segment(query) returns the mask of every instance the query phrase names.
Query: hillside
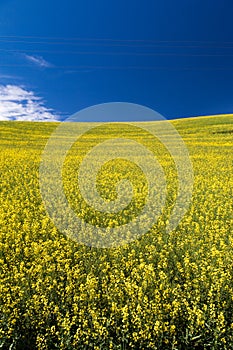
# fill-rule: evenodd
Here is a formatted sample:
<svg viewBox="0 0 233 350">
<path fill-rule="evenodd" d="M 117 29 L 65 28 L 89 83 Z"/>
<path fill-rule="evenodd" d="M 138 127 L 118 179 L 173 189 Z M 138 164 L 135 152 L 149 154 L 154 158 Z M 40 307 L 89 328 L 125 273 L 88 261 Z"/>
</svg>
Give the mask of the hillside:
<svg viewBox="0 0 233 350">
<path fill-rule="evenodd" d="M 39 183 L 41 158 L 47 141 L 59 123 L 14 122 L 0 122 L 0 262 L 1 266 L 0 285 L 0 349 L 57 349 L 61 350 L 80 349 L 146 349 L 173 350 L 200 349 L 233 349 L 233 178 L 232 174 L 233 158 L 233 115 L 180 119 L 171 121 L 187 146 L 193 167 L 194 181 L 191 202 L 178 226 L 171 232 L 166 232 L 166 225 L 177 196 L 177 176 L 174 161 L 162 144 L 147 136 L 144 131 L 127 128 L 123 130 L 121 125 L 110 126 L 107 132 L 101 129 L 89 131 L 68 153 L 62 172 L 64 179 L 64 191 L 75 213 L 91 224 L 102 227 L 115 227 L 130 222 L 134 216 L 139 215 L 144 205 L 148 186 L 141 170 L 120 159 L 118 164 L 109 161 L 98 179 L 97 187 L 103 197 L 112 200 L 116 200 L 115 183 L 122 178 L 130 179 L 135 189 L 135 198 L 121 214 L 100 213 L 84 203 L 78 188 L 77 172 L 84 155 L 100 142 L 117 135 L 139 141 L 155 153 L 166 175 L 167 193 L 165 208 L 150 230 L 129 243 L 109 248 L 100 248 L 86 245 L 60 232 L 46 211 L 41 195 Z"/>
</svg>

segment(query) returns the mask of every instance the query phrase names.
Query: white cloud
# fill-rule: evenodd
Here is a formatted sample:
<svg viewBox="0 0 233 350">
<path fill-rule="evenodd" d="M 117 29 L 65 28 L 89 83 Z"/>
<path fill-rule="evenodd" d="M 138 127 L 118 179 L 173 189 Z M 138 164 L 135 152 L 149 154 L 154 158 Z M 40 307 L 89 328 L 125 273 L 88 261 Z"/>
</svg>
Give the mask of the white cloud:
<svg viewBox="0 0 233 350">
<path fill-rule="evenodd" d="M 0 121 L 5 120 L 33 121 L 54 121 L 59 120 L 59 116 L 55 114 L 53 110 L 46 107 L 42 99 L 34 94 L 32 91 L 28 91 L 24 88 L 16 85 L 0 85 Z"/>
<path fill-rule="evenodd" d="M 3 80 L 16 79 L 20 79 L 20 77 L 12 75 L 5 74 L 1 74 L 0 72 L 0 79 Z"/>
<path fill-rule="evenodd" d="M 53 65 L 46 61 L 43 57 L 39 56 L 26 55 L 25 53 L 25 57 L 29 62 L 33 63 L 38 66 L 44 68 L 49 68 L 53 67 Z"/>
</svg>

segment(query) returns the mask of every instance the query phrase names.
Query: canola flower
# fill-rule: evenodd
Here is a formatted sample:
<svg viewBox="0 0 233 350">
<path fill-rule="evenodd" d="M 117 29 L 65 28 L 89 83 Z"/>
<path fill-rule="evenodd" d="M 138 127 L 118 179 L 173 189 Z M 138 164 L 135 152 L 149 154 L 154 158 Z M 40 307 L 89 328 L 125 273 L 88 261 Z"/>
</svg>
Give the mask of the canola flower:
<svg viewBox="0 0 233 350">
<path fill-rule="evenodd" d="M 0 349 L 70 350 L 75 349 L 175 349 L 179 350 L 192 349 L 233 349 L 233 219 L 232 215 L 233 201 L 233 181 L 232 172 L 233 158 L 232 115 L 172 121 L 188 147 L 194 168 L 194 188 L 191 206 L 177 228 L 167 236 L 165 228 L 176 195 L 176 179 L 174 163 L 162 145 L 142 134 L 130 135 L 137 140 L 143 142 L 155 152 L 164 169 L 167 180 L 167 197 L 164 212 L 150 231 L 129 244 L 109 249 L 99 249 L 79 244 L 60 233 L 46 213 L 40 193 L 38 174 L 41 154 L 49 136 L 57 125 L 52 123 L 0 122 L 0 128 L 0 269 Z M 139 213 L 145 202 L 144 196 L 147 190 L 146 181 L 139 169 L 123 160 L 108 162 L 99 175 L 97 186 L 102 196 L 108 199 L 115 199 L 116 193 L 111 183 L 117 183 L 120 178 L 129 178 L 134 187 L 134 199 L 121 215 L 113 214 L 100 215 L 83 202 L 77 189 L 77 171 L 83 155 L 97 142 L 93 131 L 82 138 L 82 153 L 77 155 L 75 147 L 69 152 L 63 169 L 64 189 L 73 208 L 80 217 L 96 225 L 116 226 L 129 221 Z M 109 129 L 110 136 L 117 131 L 115 126 Z M 107 137 L 103 130 L 98 142 Z M 128 137 L 131 130 L 125 130 Z"/>
</svg>

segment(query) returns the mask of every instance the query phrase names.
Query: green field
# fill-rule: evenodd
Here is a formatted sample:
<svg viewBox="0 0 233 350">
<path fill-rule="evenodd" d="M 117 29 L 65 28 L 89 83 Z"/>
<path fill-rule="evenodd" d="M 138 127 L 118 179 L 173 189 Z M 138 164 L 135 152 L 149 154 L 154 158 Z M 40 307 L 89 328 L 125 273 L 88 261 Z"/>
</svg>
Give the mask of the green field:
<svg viewBox="0 0 233 350">
<path fill-rule="evenodd" d="M 117 215 L 99 213 L 84 202 L 77 188 L 77 172 L 83 157 L 95 145 L 120 133 L 120 137 L 128 137 L 142 143 L 156 154 L 167 178 L 167 196 L 164 210 L 150 231 L 130 243 L 110 248 L 90 247 L 69 238 L 60 232 L 46 212 L 40 191 L 39 180 L 39 170 L 42 153 L 48 139 L 59 123 L 13 122 L 0 122 L 0 314 L 0 349 L 20 350 L 125 349 L 191 350 L 196 349 L 228 350 L 233 349 L 233 176 L 233 115 L 223 115 L 210 117 L 190 118 L 172 121 L 188 148 L 194 171 L 194 184 L 192 201 L 185 215 L 175 230 L 167 234 L 166 225 L 177 194 L 177 177 L 173 160 L 164 147 L 142 131 L 137 133 L 132 128 L 122 128 L 122 124 L 111 124 L 108 130 L 91 131 L 82 137 L 67 155 L 63 170 L 64 190 L 73 210 L 84 220 L 96 226 L 112 227 L 124 224 L 139 214 L 145 203 L 144 195 L 147 191 L 147 182 L 140 169 L 121 159 L 107 164 L 99 175 L 97 187 L 102 197 L 109 200 L 116 199 L 115 184 L 122 178 L 130 179 L 135 189 L 134 198 L 126 210 Z"/>
</svg>

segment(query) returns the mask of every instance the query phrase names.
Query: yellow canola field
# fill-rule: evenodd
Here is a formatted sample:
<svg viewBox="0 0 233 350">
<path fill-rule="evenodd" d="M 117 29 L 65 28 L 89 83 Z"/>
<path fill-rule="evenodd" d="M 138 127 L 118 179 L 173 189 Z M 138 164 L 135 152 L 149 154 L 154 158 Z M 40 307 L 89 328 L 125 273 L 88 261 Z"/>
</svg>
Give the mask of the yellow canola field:
<svg viewBox="0 0 233 350">
<path fill-rule="evenodd" d="M 233 175 L 233 116 L 224 116 L 178 120 L 172 122 L 182 137 L 189 151 L 194 173 L 194 185 L 192 201 L 188 210 L 176 229 L 168 234 L 165 228 L 177 193 L 176 169 L 173 161 L 163 146 L 143 133 L 136 133 L 126 127 L 125 136 L 118 124 L 110 125 L 108 131 L 99 130 L 97 137 L 93 130 L 88 133 L 69 151 L 63 168 L 64 190 L 73 209 L 79 217 L 94 225 L 116 227 L 130 221 L 143 208 L 148 187 L 142 171 L 129 162 L 120 159 L 106 163 L 98 177 L 97 187 L 101 195 L 108 200 L 116 198 L 115 184 L 122 178 L 129 178 L 134 188 L 134 198 L 128 207 L 119 214 L 108 214 L 97 212 L 83 201 L 77 185 L 78 168 L 83 156 L 96 144 L 120 132 L 122 137 L 126 136 L 143 143 L 155 153 L 166 174 L 167 184 L 166 205 L 161 215 L 150 231 L 130 243 L 110 248 L 90 247 L 69 238 L 60 232 L 46 212 L 40 191 L 39 180 L 39 169 L 42 153 L 49 137 L 58 124 L 54 123 L 0 122 L 0 345 L 0 349 L 22 350 L 124 349 L 179 350 L 194 349 L 233 350 Z"/>
</svg>

